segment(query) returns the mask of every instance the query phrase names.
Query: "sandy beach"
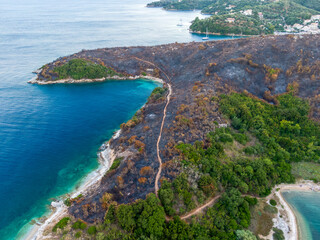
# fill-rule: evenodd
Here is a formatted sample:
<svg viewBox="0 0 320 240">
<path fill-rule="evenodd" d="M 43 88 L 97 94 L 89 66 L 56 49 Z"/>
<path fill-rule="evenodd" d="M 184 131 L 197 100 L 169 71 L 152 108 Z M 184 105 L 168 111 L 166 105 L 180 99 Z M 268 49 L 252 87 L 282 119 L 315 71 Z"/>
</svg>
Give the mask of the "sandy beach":
<svg viewBox="0 0 320 240">
<path fill-rule="evenodd" d="M 273 219 L 274 224 L 273 227 L 280 229 L 283 231 L 285 239 L 290 240 L 297 240 L 301 239 L 301 232 L 299 228 L 297 217 L 294 212 L 290 205 L 286 202 L 282 194 L 283 191 L 288 191 L 292 190 L 299 191 L 315 191 L 320 192 L 320 185 L 308 180 L 302 180 L 294 184 L 282 184 L 275 186 L 271 194 L 267 198 L 267 200 L 271 199 L 275 199 L 278 203 L 276 207 L 277 207 L 278 211 L 277 217 Z M 268 236 L 262 236 L 263 239 L 272 239 L 273 231 L 272 229 Z"/>
</svg>

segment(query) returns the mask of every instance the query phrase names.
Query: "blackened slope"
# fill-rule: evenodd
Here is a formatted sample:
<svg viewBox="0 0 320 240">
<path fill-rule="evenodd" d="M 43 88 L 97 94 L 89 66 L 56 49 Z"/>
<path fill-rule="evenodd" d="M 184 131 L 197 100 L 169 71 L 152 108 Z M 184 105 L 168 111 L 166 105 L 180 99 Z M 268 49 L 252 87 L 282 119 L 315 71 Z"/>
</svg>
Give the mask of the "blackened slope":
<svg viewBox="0 0 320 240">
<path fill-rule="evenodd" d="M 300 97 L 309 98 L 313 107 L 313 116 L 319 120 L 318 106 L 320 102 L 317 97 L 320 85 L 320 39 L 319 35 L 309 35 L 307 36 L 276 36 L 201 43 L 171 44 L 152 47 L 137 47 L 102 49 L 81 52 L 59 60 L 67 61 L 74 58 L 100 59 L 107 66 L 126 75 L 140 75 L 143 71 L 166 80 L 162 72 L 154 67 L 155 64 L 170 76 L 172 83 L 172 96 L 168 109 L 160 146 L 160 155 L 166 167 L 162 170 L 162 178 L 173 178 L 179 171 L 179 164 L 170 161 L 175 157 L 174 146 L 178 141 L 193 142 L 200 139 L 215 128 L 214 120 L 218 123 L 225 123 L 214 105 L 208 106 L 207 100 L 218 92 L 241 91 L 245 90 L 254 95 L 272 102 L 273 95 L 283 93 L 289 88 L 293 89 Z M 128 203 L 144 197 L 149 193 L 154 191 L 154 182 L 159 165 L 157 160 L 156 145 L 163 113 L 165 102 L 147 104 L 143 110 L 142 121 L 132 128 L 123 131 L 120 137 L 110 144 L 119 153 L 131 152 L 128 157 L 124 158 L 119 168 L 105 177 L 98 191 L 92 193 L 83 201 L 70 208 L 70 213 L 87 221 L 93 221 L 104 218 L 104 211 L 101 206 L 100 200 L 104 192 L 111 192 L 118 203 Z M 135 146 L 136 139 L 145 145 L 145 150 L 140 153 Z M 187 106 L 188 112 L 181 116 L 184 111 L 182 106 Z M 206 118 L 202 117 L 201 111 L 206 111 Z M 137 58 L 153 63 L 153 65 L 138 60 Z M 146 167 L 150 167 L 148 171 L 143 171 Z M 50 63 L 49 68 L 54 65 Z"/>
</svg>

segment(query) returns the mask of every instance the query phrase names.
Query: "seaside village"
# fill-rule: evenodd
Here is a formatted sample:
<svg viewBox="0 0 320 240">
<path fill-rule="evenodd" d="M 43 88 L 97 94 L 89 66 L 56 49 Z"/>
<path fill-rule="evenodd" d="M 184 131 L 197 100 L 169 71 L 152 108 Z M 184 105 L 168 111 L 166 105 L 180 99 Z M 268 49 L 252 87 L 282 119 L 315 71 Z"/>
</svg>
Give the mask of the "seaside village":
<svg viewBox="0 0 320 240">
<path fill-rule="evenodd" d="M 303 24 L 295 24 L 292 26 L 285 26 L 285 28 L 286 32 L 291 33 L 297 33 L 295 32 L 304 33 L 319 34 L 320 32 L 319 26 L 320 20 L 320 15 L 314 15 L 308 20 L 304 20 Z"/>
<path fill-rule="evenodd" d="M 310 19 L 304 20 L 303 23 L 299 24 L 297 23 L 291 26 L 292 25 L 283 25 L 285 32 L 275 32 L 275 35 L 285 34 L 290 33 L 311 34 L 319 34 L 320 32 L 320 15 L 312 15 Z M 254 13 L 252 9 L 246 9 L 248 10 L 244 10 L 240 11 L 240 13 L 246 16 L 250 16 L 254 15 Z M 236 14 L 236 12 L 233 12 L 233 8 L 237 7 L 234 5 L 227 5 L 225 9 L 230 11 L 230 15 Z M 235 18 L 229 17 L 230 18 L 226 18 L 226 22 L 230 23 L 234 23 L 235 22 Z M 258 12 L 259 19 L 261 20 L 265 19 L 262 12 Z M 178 0 L 179 3 L 182 0 Z M 215 12 L 216 15 L 219 12 Z"/>
<path fill-rule="evenodd" d="M 320 32 L 319 25 L 320 27 L 320 15 L 312 15 L 310 19 L 304 20 L 302 24 L 297 23 L 291 26 L 292 25 L 286 25 L 284 26 L 285 32 L 275 32 L 276 35 L 290 33 L 310 34 L 319 34 Z M 249 10 L 239 11 L 244 15 L 249 16 L 253 15 L 253 10 L 251 9 L 247 9 Z M 235 18 L 227 18 L 226 21 L 232 24 L 235 20 Z M 259 11 L 258 15 L 261 21 L 264 19 L 263 13 Z M 232 5 L 230 5 L 225 9 L 231 9 L 236 6 Z"/>
</svg>

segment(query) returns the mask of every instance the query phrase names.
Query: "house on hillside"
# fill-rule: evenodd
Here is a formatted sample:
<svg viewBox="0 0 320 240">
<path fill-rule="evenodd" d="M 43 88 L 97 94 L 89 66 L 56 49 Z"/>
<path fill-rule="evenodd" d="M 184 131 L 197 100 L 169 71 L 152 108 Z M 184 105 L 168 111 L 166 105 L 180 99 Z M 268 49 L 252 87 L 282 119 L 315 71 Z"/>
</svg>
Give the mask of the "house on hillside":
<svg viewBox="0 0 320 240">
<path fill-rule="evenodd" d="M 251 9 L 247 9 L 249 10 L 241 11 L 240 11 L 243 15 L 250 16 L 253 14 L 253 10 Z"/>
<path fill-rule="evenodd" d="M 262 12 L 258 12 L 259 19 L 262 20 L 264 19 L 263 13 Z"/>
<path fill-rule="evenodd" d="M 235 22 L 235 18 L 226 18 L 226 22 L 230 23 L 234 23 Z"/>
</svg>

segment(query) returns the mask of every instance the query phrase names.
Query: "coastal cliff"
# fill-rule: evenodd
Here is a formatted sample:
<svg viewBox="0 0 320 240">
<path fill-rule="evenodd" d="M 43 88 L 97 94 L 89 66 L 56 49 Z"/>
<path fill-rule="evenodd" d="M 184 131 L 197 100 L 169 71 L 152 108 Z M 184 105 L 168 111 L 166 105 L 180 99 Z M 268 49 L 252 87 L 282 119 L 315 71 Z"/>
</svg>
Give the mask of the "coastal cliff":
<svg viewBox="0 0 320 240">
<path fill-rule="evenodd" d="M 162 160 L 159 185 L 163 182 L 172 180 L 185 170 L 184 166 L 177 161 L 181 154 L 176 147 L 179 143 L 194 144 L 206 138 L 210 132 L 230 126 L 230 119 L 219 110 L 219 102 L 215 100 L 220 94 L 227 94 L 238 92 L 272 106 L 280 104 L 277 97 L 287 92 L 308 101 L 311 107 L 309 116 L 317 122 L 320 118 L 319 100 L 320 74 L 320 35 L 294 36 L 273 36 L 199 43 L 178 43 L 149 47 L 129 47 L 86 50 L 66 57 L 60 58 L 41 69 L 33 83 L 60 83 L 54 72 L 55 66 L 67 63 L 73 59 L 84 59 L 106 66 L 122 76 L 117 78 L 135 79 L 139 77 L 162 79 L 163 83 L 163 90 L 157 89 L 150 97 L 145 106 L 136 113 L 132 120 L 121 125 L 121 133 L 119 137 L 110 140 L 110 147 L 115 154 L 116 166 L 107 172 L 95 189 L 72 201 L 68 210 L 69 214 L 88 223 L 102 222 L 106 214 L 106 208 L 101 201 L 105 193 L 112 194 L 112 200 L 118 204 L 125 204 L 134 202 L 139 199 L 145 199 L 148 194 L 155 192 L 156 177 L 159 172 L 159 159 Z M 69 79 L 61 83 L 88 82 L 85 80 L 79 80 Z M 195 172 L 190 172 L 190 177 L 199 178 Z M 219 190 L 223 192 L 223 188 L 219 185 Z M 167 99 L 170 88 L 171 96 Z M 108 78 L 96 81 L 104 81 Z"/>
</svg>

